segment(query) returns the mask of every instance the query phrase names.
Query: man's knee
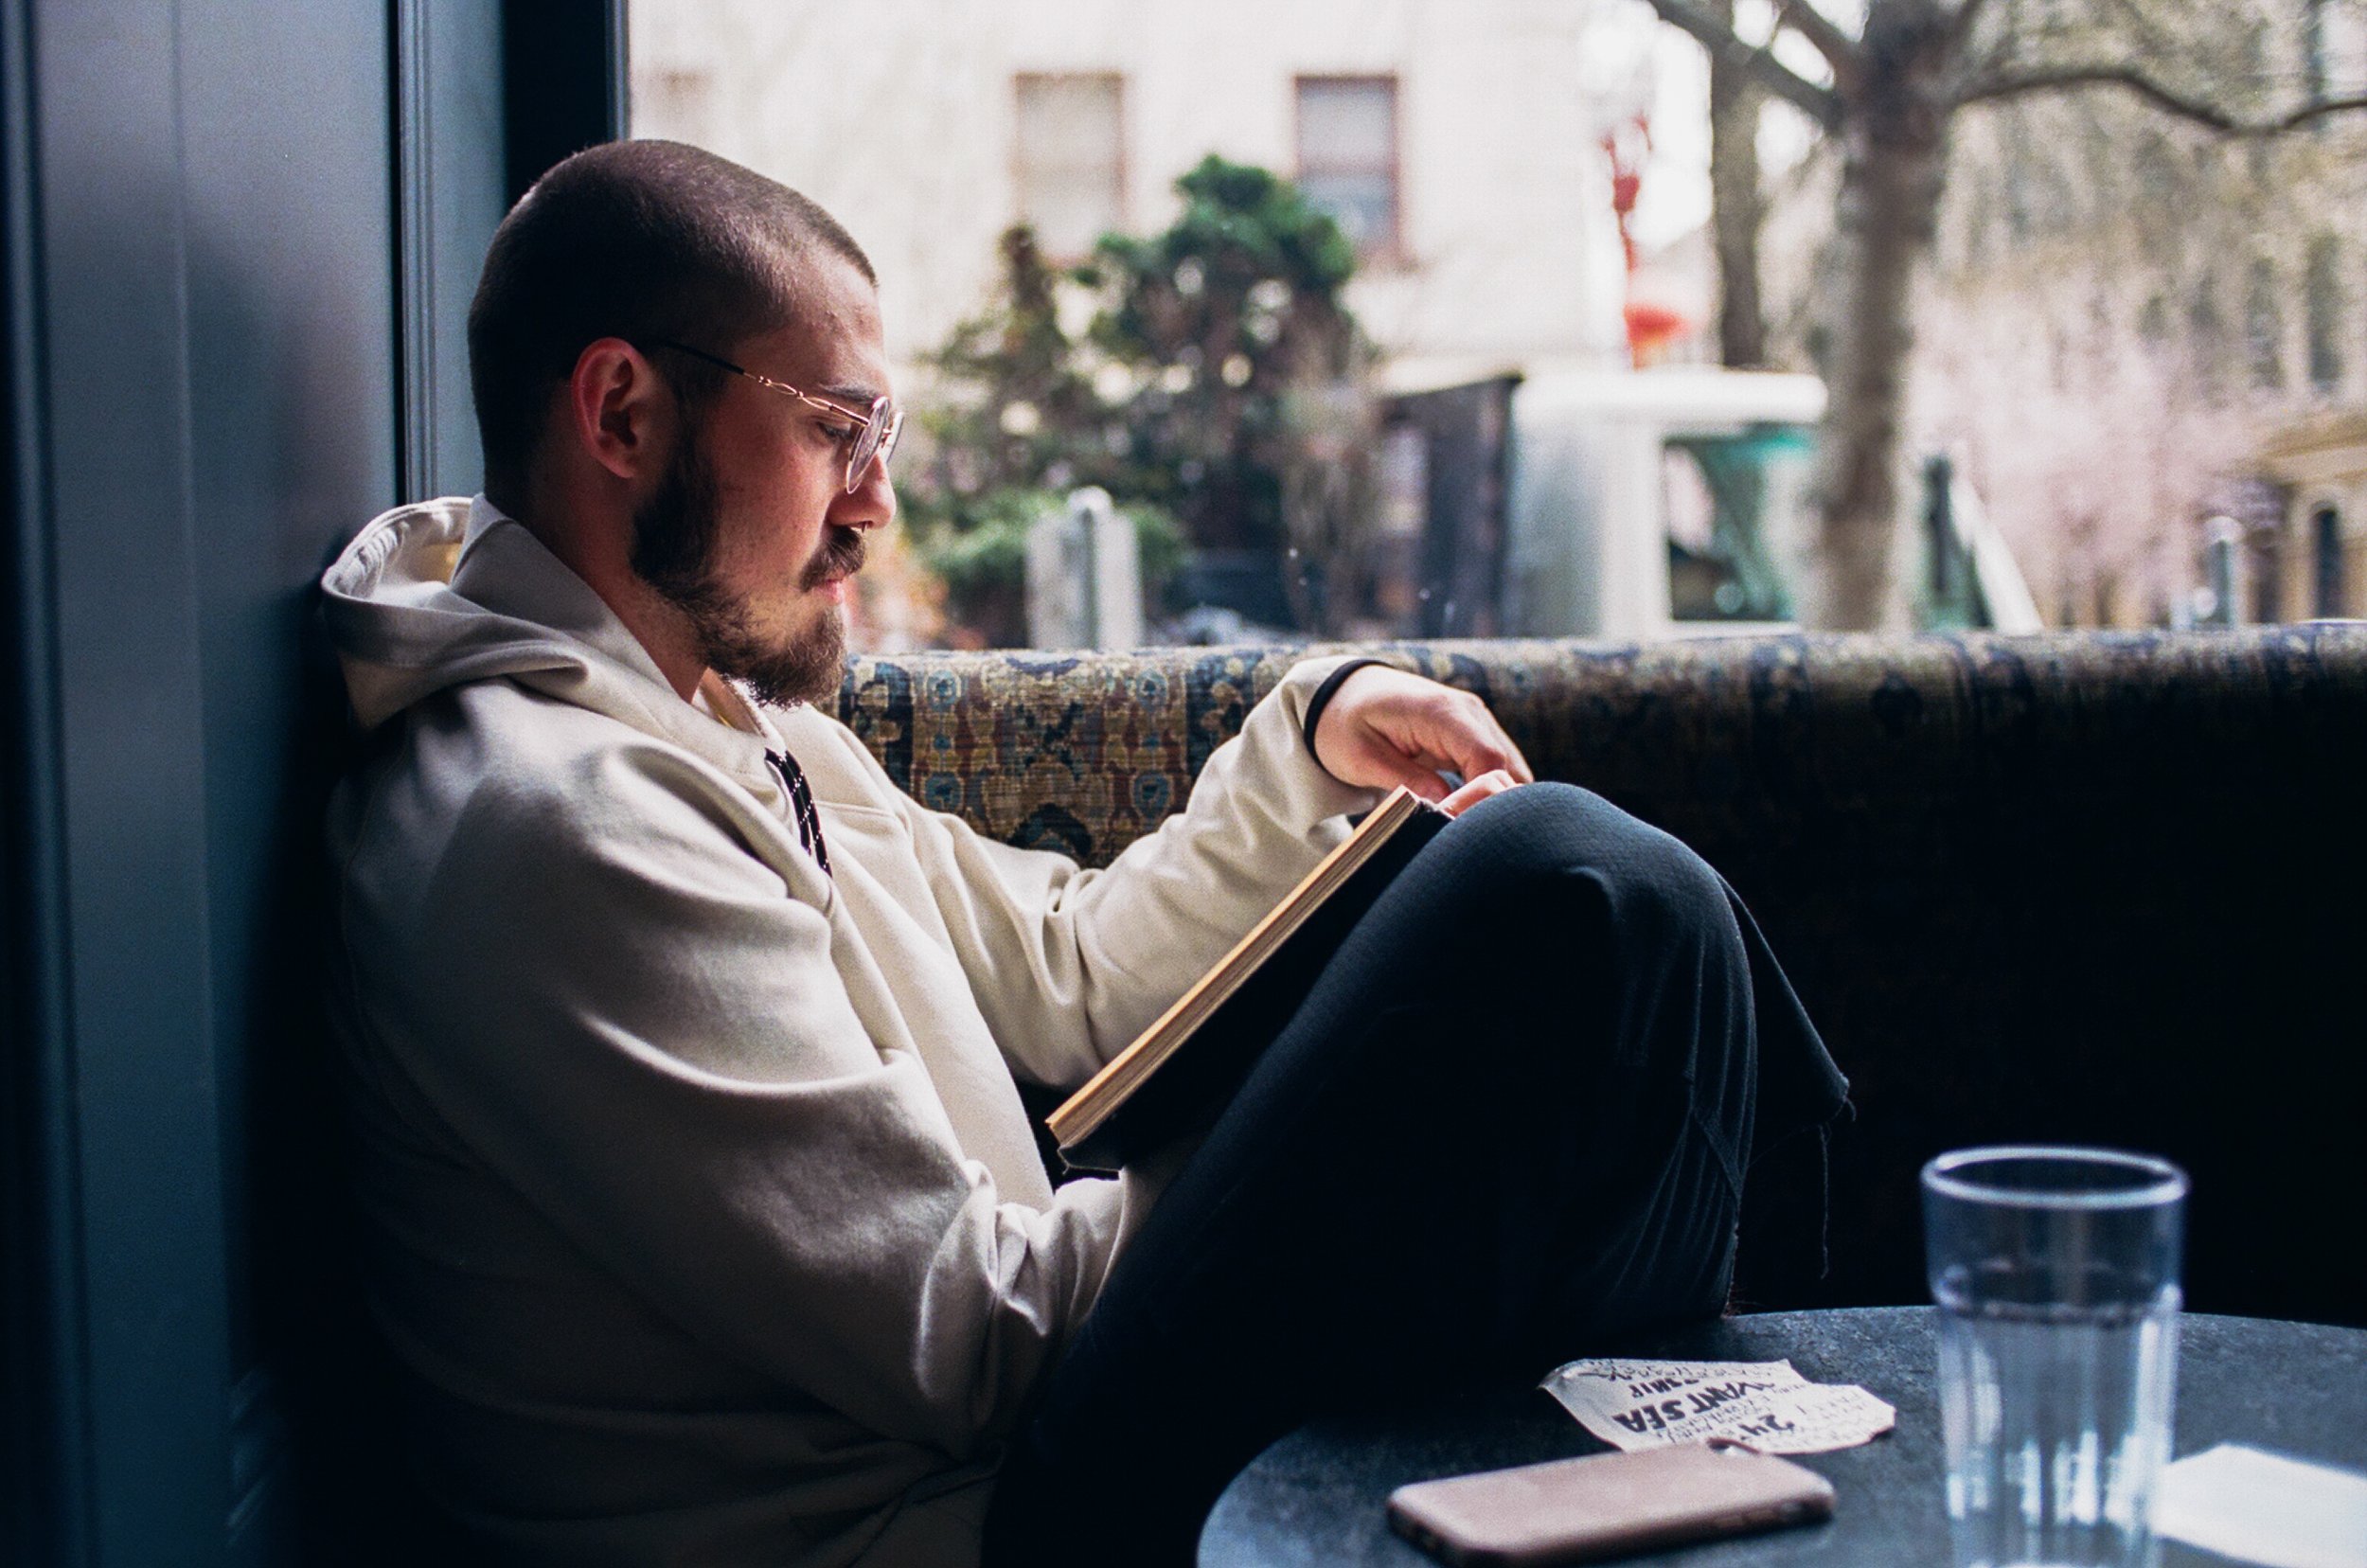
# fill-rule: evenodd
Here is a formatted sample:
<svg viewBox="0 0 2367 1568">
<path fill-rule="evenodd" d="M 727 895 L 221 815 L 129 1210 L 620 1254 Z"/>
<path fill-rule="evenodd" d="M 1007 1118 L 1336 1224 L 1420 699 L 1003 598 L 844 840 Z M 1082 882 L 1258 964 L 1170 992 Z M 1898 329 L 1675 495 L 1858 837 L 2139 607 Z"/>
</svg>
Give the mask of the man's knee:
<svg viewBox="0 0 2367 1568">
<path fill-rule="evenodd" d="M 1557 881 L 1577 878 L 1598 892 L 1615 924 L 1646 926 L 1656 937 L 1702 939 L 1722 948 L 1738 940 L 1726 885 L 1717 871 L 1681 840 L 1642 821 L 1595 793 L 1569 784 L 1543 782 L 1502 793 L 1471 808 L 1457 824 L 1456 833 L 1468 836 L 1470 851 L 1495 864 L 1511 886 L 1534 879 Z"/>
<path fill-rule="evenodd" d="M 1490 831 L 1521 836 L 1528 845 L 1527 869 L 1544 899 L 1520 900 L 1542 916 L 1521 940 L 1527 953 L 1519 961 L 1538 976 L 1566 976 L 1561 1005 L 1573 1018 L 1592 1012 L 1601 1024 L 1578 1037 L 1598 1042 L 1580 1065 L 1598 1076 L 1593 1089 L 1605 1104 L 1687 1103 L 1730 1151 L 1741 1148 L 1740 1099 L 1753 1079 L 1754 1026 L 1749 953 L 1730 890 L 1720 875 L 1682 842 L 1587 791 L 1561 784 L 1507 791 L 1473 812 L 1535 793 L 1515 820 L 1490 826 Z"/>
<path fill-rule="evenodd" d="M 1576 1092 L 1570 1074 L 1584 1074 L 1587 1096 L 1602 1098 L 1602 1076 L 1642 1069 L 1648 1059 L 1689 1079 L 1700 1049 L 1690 1026 L 1697 1007 L 1732 989 L 1715 979 L 1746 964 L 1722 880 L 1683 844 L 1587 791 L 1561 783 L 1538 783 L 1504 792 L 1474 805 L 1425 853 L 1385 922 L 1369 931 L 1317 995 L 1314 1019 L 1357 1018 L 1333 1047 L 1358 1053 L 1360 1082 L 1394 1081 L 1397 1062 L 1422 1095 L 1436 1096 L 1437 1040 L 1450 1037 L 1465 1070 L 1491 1085 L 1534 1078 L 1536 1095 L 1556 1100 Z"/>
</svg>

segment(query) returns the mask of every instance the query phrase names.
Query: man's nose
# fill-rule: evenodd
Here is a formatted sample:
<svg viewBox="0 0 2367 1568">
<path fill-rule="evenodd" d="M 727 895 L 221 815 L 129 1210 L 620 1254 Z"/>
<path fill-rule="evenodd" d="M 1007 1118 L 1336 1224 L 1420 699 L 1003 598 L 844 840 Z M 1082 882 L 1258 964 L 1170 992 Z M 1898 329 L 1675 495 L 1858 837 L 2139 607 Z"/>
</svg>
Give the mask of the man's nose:
<svg viewBox="0 0 2367 1568">
<path fill-rule="evenodd" d="M 875 454 L 853 491 L 843 491 L 831 509 L 828 521 L 839 526 L 866 529 L 883 527 L 894 520 L 897 510 L 897 499 L 885 460 Z"/>
</svg>

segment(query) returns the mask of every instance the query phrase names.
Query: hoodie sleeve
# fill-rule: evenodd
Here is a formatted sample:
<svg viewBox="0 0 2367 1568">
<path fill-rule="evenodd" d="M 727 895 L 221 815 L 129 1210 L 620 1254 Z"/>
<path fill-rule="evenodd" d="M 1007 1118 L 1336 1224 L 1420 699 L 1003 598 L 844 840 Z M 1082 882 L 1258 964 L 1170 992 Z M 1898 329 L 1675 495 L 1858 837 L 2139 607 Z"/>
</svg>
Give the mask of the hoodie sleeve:
<svg viewBox="0 0 2367 1568">
<path fill-rule="evenodd" d="M 1268 912 L 1345 834 L 1344 814 L 1373 806 L 1379 792 L 1341 784 L 1316 763 L 1306 733 L 1312 704 L 1337 671 L 1359 660 L 1326 657 L 1301 661 L 1249 714 L 1239 734 L 1213 751 L 1181 811 L 1126 849 L 1107 870 L 1083 870 L 1058 854 L 1012 848 L 976 834 L 957 818 L 911 806 L 915 843 L 982 1009 L 1015 1071 L 1036 1081 L 1063 1087 L 1079 1083 L 1123 1048 Z"/>
<path fill-rule="evenodd" d="M 702 1341 L 842 1412 L 864 1430 L 964 1455 L 1011 1423 L 1037 1370 L 1090 1306 L 1124 1226 L 1131 1189 L 1110 1182 L 1073 1183 L 1045 1209 L 1002 1201 L 983 1165 L 964 1159 L 921 1064 L 906 1051 L 878 1049 L 855 1015 L 830 960 L 828 912 L 795 899 L 683 776 L 680 754 L 653 745 L 586 752 L 569 769 L 534 769 L 480 782 L 457 801 L 433 794 L 434 758 L 372 797 L 376 842 L 403 847 L 348 866 L 343 924 L 369 1049 L 483 1163 L 581 1252 Z"/>
</svg>

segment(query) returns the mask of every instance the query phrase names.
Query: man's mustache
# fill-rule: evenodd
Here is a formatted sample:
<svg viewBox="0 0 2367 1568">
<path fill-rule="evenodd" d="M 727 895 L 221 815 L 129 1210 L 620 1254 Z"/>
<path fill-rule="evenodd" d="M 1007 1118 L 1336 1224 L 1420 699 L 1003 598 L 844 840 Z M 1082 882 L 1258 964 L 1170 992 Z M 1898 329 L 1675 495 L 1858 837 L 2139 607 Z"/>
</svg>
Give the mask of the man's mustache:
<svg viewBox="0 0 2367 1568">
<path fill-rule="evenodd" d="M 833 579 L 848 576 L 860 570 L 865 559 L 866 545 L 864 536 L 860 530 L 840 526 L 832 526 L 822 549 L 807 569 L 804 587 L 812 588 Z"/>
</svg>

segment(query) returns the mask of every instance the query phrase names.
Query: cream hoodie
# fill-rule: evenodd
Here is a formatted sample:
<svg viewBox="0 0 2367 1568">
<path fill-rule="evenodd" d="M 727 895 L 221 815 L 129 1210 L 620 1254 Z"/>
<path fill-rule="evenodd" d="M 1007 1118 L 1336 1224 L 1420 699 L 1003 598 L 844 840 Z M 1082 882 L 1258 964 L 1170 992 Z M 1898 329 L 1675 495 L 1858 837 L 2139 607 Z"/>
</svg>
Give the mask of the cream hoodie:
<svg viewBox="0 0 2367 1568">
<path fill-rule="evenodd" d="M 968 1564 L 1001 1437 L 1092 1303 L 1157 1185 L 1144 1175 L 1048 1185 L 1012 1080 L 1074 1085 L 1133 1037 L 1311 865 L 1371 797 L 1323 774 L 1299 737 L 1308 700 L 1337 660 L 1302 663 L 1209 759 L 1185 809 L 1099 872 L 988 841 L 900 793 L 849 730 L 812 709 L 757 709 L 710 679 L 705 710 L 681 700 L 605 604 L 522 526 L 480 499 L 404 507 L 371 522 L 325 576 L 326 613 L 369 747 L 330 811 L 339 903 L 341 1038 L 354 1090 L 374 1310 L 415 1378 L 417 1440 L 434 1489 L 512 1560 L 556 1563 Z M 767 748 L 792 753 L 816 794 L 834 877 L 803 850 Z"/>
</svg>

